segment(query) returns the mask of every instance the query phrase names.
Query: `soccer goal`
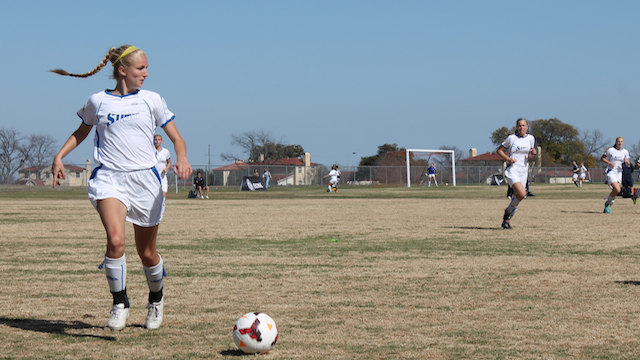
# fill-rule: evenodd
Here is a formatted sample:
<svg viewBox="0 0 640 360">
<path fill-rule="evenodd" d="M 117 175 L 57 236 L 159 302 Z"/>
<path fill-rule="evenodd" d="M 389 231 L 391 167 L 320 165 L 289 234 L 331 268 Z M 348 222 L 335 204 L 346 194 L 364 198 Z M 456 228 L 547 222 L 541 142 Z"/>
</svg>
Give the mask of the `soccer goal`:
<svg viewBox="0 0 640 360">
<path fill-rule="evenodd" d="M 424 180 L 423 178 L 432 161 L 432 156 L 437 155 L 443 156 L 442 161 L 436 161 L 441 168 L 444 165 L 449 171 L 448 167 L 450 167 L 451 184 L 456 187 L 455 153 L 454 150 L 443 150 L 421 149 L 408 149 L 405 151 L 406 155 L 406 167 L 407 187 L 411 187 L 412 181 L 414 185 L 419 184 Z"/>
</svg>

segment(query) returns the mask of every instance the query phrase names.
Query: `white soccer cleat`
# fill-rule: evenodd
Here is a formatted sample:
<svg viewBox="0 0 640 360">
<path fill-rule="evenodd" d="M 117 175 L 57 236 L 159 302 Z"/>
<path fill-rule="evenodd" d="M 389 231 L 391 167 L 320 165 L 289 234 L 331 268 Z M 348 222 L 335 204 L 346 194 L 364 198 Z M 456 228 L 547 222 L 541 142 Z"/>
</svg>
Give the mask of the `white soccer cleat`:
<svg viewBox="0 0 640 360">
<path fill-rule="evenodd" d="M 158 302 L 148 304 L 147 308 L 148 310 L 148 314 L 146 318 L 145 327 L 148 329 L 155 329 L 159 328 L 163 320 L 163 303 L 164 297 Z"/>
<path fill-rule="evenodd" d="M 206 195 L 206 199 L 209 199 L 209 197 L 210 196 Z"/>
<path fill-rule="evenodd" d="M 113 306 L 110 312 L 111 317 L 107 325 L 111 330 L 121 330 L 125 327 L 126 321 L 129 316 L 129 308 L 125 308 L 123 303 L 121 303 Z"/>
</svg>

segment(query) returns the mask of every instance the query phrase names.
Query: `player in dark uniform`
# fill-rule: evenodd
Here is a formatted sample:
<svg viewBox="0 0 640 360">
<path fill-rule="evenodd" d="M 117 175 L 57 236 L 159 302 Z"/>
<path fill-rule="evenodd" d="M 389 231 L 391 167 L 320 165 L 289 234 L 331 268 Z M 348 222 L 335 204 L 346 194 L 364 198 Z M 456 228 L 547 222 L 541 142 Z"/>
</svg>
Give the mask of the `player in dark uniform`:
<svg viewBox="0 0 640 360">
<path fill-rule="evenodd" d="M 202 199 L 209 199 L 209 188 L 210 187 L 206 186 L 204 178 L 202 178 L 202 176 L 201 172 L 197 172 L 197 177 L 194 178 L 194 186 L 195 186 L 198 193 L 198 196 Z M 202 191 L 204 190 L 205 192 L 204 197 Z"/>
</svg>

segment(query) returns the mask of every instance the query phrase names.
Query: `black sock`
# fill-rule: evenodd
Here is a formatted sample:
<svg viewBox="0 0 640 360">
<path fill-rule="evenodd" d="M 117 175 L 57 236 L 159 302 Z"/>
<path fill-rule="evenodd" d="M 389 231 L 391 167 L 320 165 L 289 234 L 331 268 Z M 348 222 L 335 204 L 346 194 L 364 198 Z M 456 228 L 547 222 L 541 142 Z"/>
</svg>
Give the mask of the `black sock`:
<svg viewBox="0 0 640 360">
<path fill-rule="evenodd" d="M 150 303 L 157 303 L 161 301 L 163 296 L 163 289 L 161 289 L 157 292 L 149 292 L 148 301 Z"/>
<path fill-rule="evenodd" d="M 114 305 L 122 303 L 124 304 L 125 308 L 129 308 L 130 306 L 128 297 L 126 291 L 126 287 L 124 290 L 117 292 L 112 292 L 113 299 L 113 303 Z"/>
</svg>

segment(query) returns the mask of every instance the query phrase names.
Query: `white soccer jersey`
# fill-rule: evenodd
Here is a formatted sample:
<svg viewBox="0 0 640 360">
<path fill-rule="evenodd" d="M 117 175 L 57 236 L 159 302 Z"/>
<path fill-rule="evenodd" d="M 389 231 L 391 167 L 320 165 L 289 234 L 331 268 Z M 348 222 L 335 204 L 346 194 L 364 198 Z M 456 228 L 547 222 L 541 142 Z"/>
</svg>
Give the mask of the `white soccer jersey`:
<svg viewBox="0 0 640 360">
<path fill-rule="evenodd" d="M 608 161 L 614 163 L 614 166 L 608 165 L 607 170 L 608 171 L 612 169 L 622 171 L 622 164 L 624 160 L 629 158 L 629 152 L 625 149 L 618 150 L 614 147 L 610 147 L 605 154 Z"/>
<path fill-rule="evenodd" d="M 170 152 L 168 149 L 162 148 L 160 150 L 156 152 L 157 157 L 157 161 L 156 168 L 159 174 L 163 176 L 162 171 L 166 168 L 167 164 L 167 160 L 171 159 L 170 158 Z"/>
<path fill-rule="evenodd" d="M 86 104 L 76 113 L 85 124 L 96 127 L 94 143 L 94 161 L 108 169 L 119 171 L 127 171 L 149 169 L 156 165 L 156 150 L 153 142 L 156 126 L 163 127 L 174 118 L 174 114 L 169 111 L 163 98 L 155 92 L 139 89 L 134 93 L 123 96 L 110 94 L 105 91 L 94 94 L 88 99 Z"/>
<path fill-rule="evenodd" d="M 334 184 L 337 183 L 338 178 L 339 174 L 339 172 L 338 171 L 334 169 L 329 172 L 330 180 L 330 182 Z"/>
<path fill-rule="evenodd" d="M 581 166 L 580 169 L 580 174 L 581 176 L 585 175 L 585 177 L 588 170 L 585 166 Z"/>
<path fill-rule="evenodd" d="M 508 157 L 517 160 L 514 164 L 509 165 L 524 167 L 528 167 L 528 156 L 530 151 L 535 145 L 535 140 L 534 136 L 530 134 L 526 134 L 524 137 L 520 137 L 514 134 L 508 136 L 502 144 L 503 147 L 508 150 Z"/>
</svg>

